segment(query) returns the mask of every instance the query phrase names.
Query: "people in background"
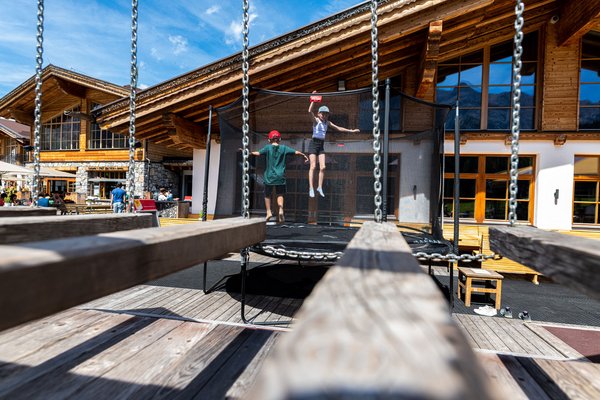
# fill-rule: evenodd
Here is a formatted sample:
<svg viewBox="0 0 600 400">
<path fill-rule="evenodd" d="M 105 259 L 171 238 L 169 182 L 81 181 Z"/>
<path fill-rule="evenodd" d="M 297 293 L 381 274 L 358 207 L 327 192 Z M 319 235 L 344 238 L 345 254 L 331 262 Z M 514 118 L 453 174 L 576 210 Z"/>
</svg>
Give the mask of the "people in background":
<svg viewBox="0 0 600 400">
<path fill-rule="evenodd" d="M 168 197 L 167 196 L 167 190 L 164 188 L 160 188 L 159 190 L 158 201 L 167 201 Z"/>
<path fill-rule="evenodd" d="M 59 210 L 61 215 L 66 215 L 67 213 L 67 208 L 61 193 L 59 192 L 54 192 L 53 195 L 53 206 L 57 208 L 57 210 Z"/>
<path fill-rule="evenodd" d="M 111 204 L 114 213 L 123 213 L 125 209 L 126 197 L 126 191 L 122 187 L 122 183 L 118 182 L 116 186 L 111 192 L 110 199 Z"/>
<path fill-rule="evenodd" d="M 166 197 L 167 201 L 173 201 L 174 199 L 173 195 L 171 191 L 172 190 L 167 190 L 166 193 Z"/>
<path fill-rule="evenodd" d="M 322 187 L 324 179 L 324 173 L 326 165 L 326 161 L 324 149 L 325 136 L 330 126 L 334 129 L 341 132 L 354 133 L 360 132 L 360 129 L 350 129 L 338 126 L 329 120 L 329 115 L 330 111 L 328 107 L 324 105 L 318 108 L 317 116 L 314 114 L 313 107 L 315 102 L 321 102 L 320 96 L 312 96 L 308 110 L 313 126 L 312 140 L 309 144 L 308 152 L 310 161 L 309 174 L 309 197 L 315 197 L 314 184 L 314 173 L 318 159 L 319 169 L 317 191 L 321 197 L 325 197 Z"/>
<path fill-rule="evenodd" d="M 17 199 L 17 195 L 14 193 L 10 195 L 9 199 L 9 203 L 13 206 L 21 205 L 20 204 L 20 203 Z"/>
<path fill-rule="evenodd" d="M 303 153 L 280 143 L 281 139 L 281 134 L 276 130 L 272 130 L 269 134 L 268 138 L 270 143 L 258 151 L 251 152 L 251 155 L 258 156 L 264 156 L 266 160 L 266 164 L 263 178 L 264 182 L 264 194 L 267 222 L 270 221 L 273 215 L 271 208 L 271 196 L 274 190 L 276 195 L 276 199 L 279 210 L 278 213 L 278 222 L 284 222 L 284 195 L 286 192 L 286 180 L 285 176 L 286 158 L 287 154 L 302 155 L 308 163 L 308 157 Z"/>
<path fill-rule="evenodd" d="M 46 193 L 42 193 L 38 199 L 37 204 L 40 207 L 50 207 L 50 202 L 49 195 Z"/>
<path fill-rule="evenodd" d="M 0 194 L 0 206 L 5 206 L 6 204 L 6 202 L 7 194 L 3 192 L 3 193 Z"/>
</svg>

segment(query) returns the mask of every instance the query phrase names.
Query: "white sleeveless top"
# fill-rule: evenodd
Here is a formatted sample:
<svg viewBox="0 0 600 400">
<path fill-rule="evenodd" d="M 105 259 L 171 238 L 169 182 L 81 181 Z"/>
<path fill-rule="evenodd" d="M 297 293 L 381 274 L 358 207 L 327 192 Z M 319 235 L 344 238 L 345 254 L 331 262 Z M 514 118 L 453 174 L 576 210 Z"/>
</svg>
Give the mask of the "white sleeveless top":
<svg viewBox="0 0 600 400">
<path fill-rule="evenodd" d="M 314 124 L 313 125 L 313 133 L 312 137 L 317 139 L 324 140 L 328 127 L 328 122 L 324 122 L 319 120 L 320 121 Z"/>
</svg>

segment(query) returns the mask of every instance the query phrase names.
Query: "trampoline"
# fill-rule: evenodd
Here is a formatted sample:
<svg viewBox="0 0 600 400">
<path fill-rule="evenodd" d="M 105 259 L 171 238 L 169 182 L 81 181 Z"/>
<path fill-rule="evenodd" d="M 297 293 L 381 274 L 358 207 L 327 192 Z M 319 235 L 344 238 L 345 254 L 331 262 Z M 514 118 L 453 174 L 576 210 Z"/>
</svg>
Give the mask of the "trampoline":
<svg viewBox="0 0 600 400">
<path fill-rule="evenodd" d="M 301 261 L 334 262 L 342 256 L 344 250 L 359 228 L 324 225 L 315 225 L 300 223 L 290 223 L 286 224 L 267 224 L 266 240 L 252 247 L 250 251 L 275 258 Z M 421 252 L 443 254 L 448 254 L 452 250 L 449 241 L 436 239 L 433 235 L 410 227 L 398 227 L 414 253 Z"/>
</svg>

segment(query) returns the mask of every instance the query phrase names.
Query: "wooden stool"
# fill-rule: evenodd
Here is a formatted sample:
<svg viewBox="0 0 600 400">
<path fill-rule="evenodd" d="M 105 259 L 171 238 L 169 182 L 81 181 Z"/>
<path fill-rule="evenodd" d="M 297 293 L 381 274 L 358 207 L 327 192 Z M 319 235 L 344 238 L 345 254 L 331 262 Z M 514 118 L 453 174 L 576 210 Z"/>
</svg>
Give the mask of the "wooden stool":
<svg viewBox="0 0 600 400">
<path fill-rule="evenodd" d="M 461 298 L 461 286 L 465 291 L 465 306 L 469 307 L 471 303 L 471 295 L 473 292 L 480 293 L 490 293 L 495 294 L 495 308 L 500 310 L 501 304 L 501 293 L 503 276 L 496 272 L 492 271 L 475 268 L 458 267 L 458 284 L 457 293 L 459 301 Z"/>
</svg>

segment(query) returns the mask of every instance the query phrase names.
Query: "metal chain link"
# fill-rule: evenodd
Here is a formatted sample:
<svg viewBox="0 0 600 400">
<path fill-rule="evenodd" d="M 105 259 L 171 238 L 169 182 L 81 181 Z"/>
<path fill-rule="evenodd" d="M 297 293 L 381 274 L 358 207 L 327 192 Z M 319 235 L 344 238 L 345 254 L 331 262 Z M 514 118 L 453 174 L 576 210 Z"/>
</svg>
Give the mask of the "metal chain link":
<svg viewBox="0 0 600 400">
<path fill-rule="evenodd" d="M 127 191 L 129 198 L 129 202 L 133 202 L 135 190 L 135 131 L 136 109 L 136 92 L 138 76 L 137 61 L 137 34 L 138 4 L 138 0 L 132 0 L 132 12 L 131 35 L 131 54 L 130 85 L 130 113 L 129 136 L 129 165 L 127 179 Z"/>
<path fill-rule="evenodd" d="M 314 261 L 336 261 L 342 257 L 343 252 L 320 252 L 300 251 L 290 250 L 278 247 L 267 245 L 261 245 L 253 249 L 270 256 L 295 260 Z M 503 257 L 495 253 L 489 255 L 483 254 L 475 254 L 477 255 L 465 254 L 457 255 L 452 253 L 448 254 L 417 252 L 412 255 L 419 260 L 441 261 L 458 262 L 482 262 L 489 259 L 498 260 Z"/>
<path fill-rule="evenodd" d="M 377 0 L 371 0 L 371 36 L 372 68 L 372 84 L 373 132 L 374 168 L 373 172 L 374 178 L 374 189 L 375 193 L 374 198 L 374 218 L 376 222 L 382 222 L 382 185 L 381 180 L 382 176 L 381 167 L 381 145 L 379 124 L 380 120 L 379 115 L 379 92 L 378 69 L 378 31 L 377 24 L 378 20 L 377 9 Z"/>
<path fill-rule="evenodd" d="M 514 24 L 515 28 L 514 44 L 513 67 L 512 104 L 513 102 L 512 117 L 512 125 L 511 156 L 510 183 L 509 190 L 510 194 L 509 205 L 509 217 L 510 225 L 513 226 L 516 222 L 516 216 L 518 181 L 518 164 L 519 160 L 518 155 L 519 147 L 520 125 L 521 72 L 522 64 L 521 58 L 523 51 L 522 45 L 524 20 L 523 16 L 524 4 L 522 0 L 517 0 L 517 4 L 515 8 L 516 19 Z"/>
<path fill-rule="evenodd" d="M 34 123 L 34 174 L 32 186 L 32 201 L 37 205 L 40 187 L 40 146 L 41 124 L 42 92 L 43 50 L 44 14 L 44 0 L 38 0 L 37 21 L 37 36 L 36 57 L 35 100 Z"/>
<path fill-rule="evenodd" d="M 249 101 L 249 78 L 248 74 L 249 68 L 249 56 L 248 47 L 249 41 L 248 37 L 249 13 L 249 0 L 244 0 L 243 5 L 243 32 L 242 70 L 243 74 L 242 81 L 243 86 L 242 91 L 242 117 L 243 123 L 242 128 L 243 132 L 242 145 L 243 166 L 242 181 L 242 215 L 245 219 L 250 217 L 250 203 L 249 198 L 250 194 L 249 181 L 250 183 L 249 172 Z"/>
</svg>

